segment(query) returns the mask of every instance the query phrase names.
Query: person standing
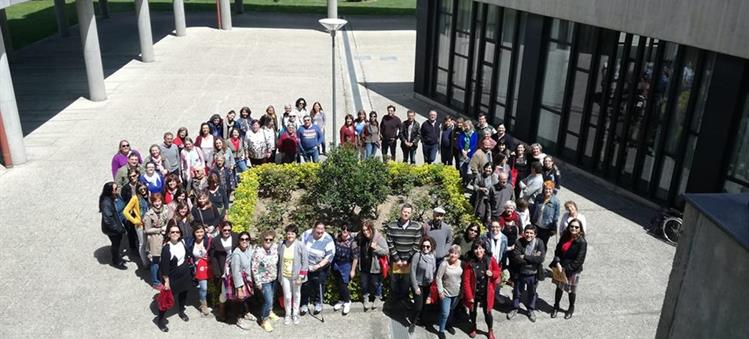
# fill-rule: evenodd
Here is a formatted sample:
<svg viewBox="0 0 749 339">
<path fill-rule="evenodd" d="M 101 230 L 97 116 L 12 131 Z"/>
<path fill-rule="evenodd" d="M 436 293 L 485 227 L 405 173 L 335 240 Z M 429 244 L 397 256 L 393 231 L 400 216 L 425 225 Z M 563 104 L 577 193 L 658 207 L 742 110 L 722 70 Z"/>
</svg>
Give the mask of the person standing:
<svg viewBox="0 0 749 339">
<path fill-rule="evenodd" d="M 452 245 L 448 251 L 448 257 L 438 267 L 435 278 L 438 291 L 440 298 L 440 309 L 438 339 L 445 339 L 445 329 L 454 336 L 455 332 L 452 326 L 452 315 L 454 310 L 457 305 L 461 289 L 461 279 L 463 271 L 461 259 L 459 259 L 461 255 L 461 248 L 457 245 Z"/>
<path fill-rule="evenodd" d="M 480 148 L 474 152 L 470 159 L 469 166 L 470 171 L 469 174 L 473 176 L 477 176 L 481 174 L 486 164 L 493 164 L 492 157 L 491 148 L 492 138 L 487 137 L 480 140 Z"/>
<path fill-rule="evenodd" d="M 460 169 L 461 175 L 464 179 L 468 179 L 469 163 L 473 157 L 477 149 L 478 139 L 478 135 L 473 128 L 473 124 L 469 121 L 463 121 L 463 130 L 459 132 L 457 139 L 457 148 L 459 152 L 459 164 L 458 168 Z"/>
<path fill-rule="evenodd" d="M 261 129 L 259 120 L 253 120 L 251 123 L 251 129 L 245 134 L 245 146 L 251 166 L 258 166 L 267 162 L 272 151 L 271 148 L 271 143 L 266 136 L 267 133 Z"/>
<path fill-rule="evenodd" d="M 233 233 L 231 224 L 227 222 L 221 226 L 220 236 L 213 238 L 209 251 L 209 255 L 211 267 L 216 286 L 221 286 L 221 291 L 219 295 L 219 307 L 218 320 L 223 321 L 226 319 L 226 300 L 227 302 L 226 288 L 223 281 L 228 272 L 226 265 L 227 259 L 238 245 L 238 238 L 237 234 Z"/>
<path fill-rule="evenodd" d="M 465 260 L 472 250 L 473 243 L 480 240 L 480 225 L 476 223 L 472 223 L 467 227 L 463 233 L 455 237 L 453 243 L 461 248 L 461 254 L 460 259 Z"/>
<path fill-rule="evenodd" d="M 565 315 L 564 319 L 570 319 L 574 313 L 576 297 L 576 289 L 586 256 L 587 246 L 583 224 L 578 219 L 574 219 L 569 222 L 568 226 L 564 231 L 556 247 L 554 258 L 549 267 L 560 267 L 565 275 L 568 282 L 565 283 L 554 281 L 557 286 L 555 293 L 555 300 L 551 318 L 555 318 L 559 310 L 563 292 L 567 292 L 569 299 L 569 307 Z"/>
<path fill-rule="evenodd" d="M 225 119 L 222 126 L 223 130 L 222 131 L 222 137 L 228 139 L 231 135 L 231 131 L 236 129 L 240 131 L 241 136 L 241 128 L 239 120 L 236 120 L 236 113 L 234 110 L 230 110 L 226 115 Z"/>
<path fill-rule="evenodd" d="M 99 197 L 99 211 L 101 214 L 101 231 L 111 240 L 110 252 L 112 260 L 112 266 L 124 271 L 127 267 L 123 264 L 119 249 L 122 238 L 126 231 L 118 214 L 115 205 L 115 201 L 117 194 L 117 185 L 113 182 L 109 182 L 103 185 L 102 192 Z"/>
<path fill-rule="evenodd" d="M 530 175 L 520 181 L 518 185 L 520 189 L 520 198 L 526 199 L 529 203 L 534 204 L 537 196 L 539 196 L 543 191 L 543 178 L 541 174 L 542 168 L 542 164 L 535 162 L 537 163 L 532 163 L 530 167 L 531 169 Z"/>
<path fill-rule="evenodd" d="M 425 235 L 435 240 L 433 251 L 436 263 L 435 268 L 439 267 L 444 258 L 447 256 L 447 252 L 453 240 L 453 234 L 451 226 L 444 222 L 444 218 L 446 211 L 440 206 L 433 209 L 433 219 L 425 224 Z"/>
<path fill-rule="evenodd" d="M 410 281 L 414 297 L 414 307 L 411 313 L 409 329 L 408 330 L 411 335 L 414 331 L 416 325 L 420 325 L 420 320 L 422 315 L 422 311 L 427 300 L 430 295 L 430 286 L 433 281 L 437 267 L 434 256 L 435 240 L 429 237 L 425 237 L 420 240 L 421 246 L 421 250 L 413 255 L 411 262 Z"/>
<path fill-rule="evenodd" d="M 384 116 L 380 124 L 380 132 L 382 136 L 382 151 L 383 161 L 387 162 L 389 159 L 395 161 L 396 149 L 396 144 L 402 125 L 400 118 L 395 115 L 396 108 L 392 105 L 387 106 L 388 115 Z M 388 158 L 388 152 L 390 152 L 390 158 Z"/>
<path fill-rule="evenodd" d="M 441 125 L 440 132 L 440 157 L 441 163 L 448 166 L 452 165 L 453 161 L 453 150 L 455 146 L 453 144 L 453 138 L 454 122 L 452 116 L 448 115 L 444 119 Z"/>
<path fill-rule="evenodd" d="M 505 234 L 503 234 L 500 222 L 496 220 L 491 221 L 491 222 L 489 231 L 484 236 L 482 240 L 487 244 L 487 254 L 491 256 L 491 260 L 497 263 L 500 272 L 503 270 L 502 262 L 508 247 L 508 240 Z M 500 289 L 497 288 L 495 298 L 500 298 Z"/>
<path fill-rule="evenodd" d="M 135 155 L 137 157 L 137 161 L 136 165 L 142 163 L 142 159 L 140 153 L 136 150 L 131 147 L 130 143 L 126 140 L 121 140 L 119 144 L 119 148 L 117 153 L 113 157 L 111 163 L 111 167 L 113 178 L 116 178 L 118 170 L 125 165 L 129 164 L 130 160 L 129 159 L 131 155 Z M 114 182 L 119 186 L 123 185 L 117 181 Z M 131 168 L 134 165 L 130 164 Z"/>
<path fill-rule="evenodd" d="M 543 185 L 543 194 L 536 197 L 536 201 L 531 207 L 531 222 L 537 227 L 538 231 L 537 236 L 543 241 L 545 249 L 547 247 L 549 238 L 557 233 L 557 228 L 560 211 L 559 203 L 556 196 L 554 193 L 554 183 L 551 181 L 546 181 Z"/>
<path fill-rule="evenodd" d="M 180 166 L 180 150 L 178 146 L 174 144 L 174 135 L 170 132 L 166 132 L 163 136 L 163 143 L 157 147 L 160 147 L 161 154 L 165 159 L 168 166 L 167 171 L 171 174 L 176 174 L 179 178 L 180 174 L 179 172 Z"/>
<path fill-rule="evenodd" d="M 571 200 L 564 202 L 564 207 L 566 211 L 562 216 L 559 221 L 558 232 L 560 234 L 564 232 L 568 225 L 571 220 L 576 219 L 581 223 L 583 229 L 588 230 L 588 225 L 585 216 L 579 212 L 578 208 L 575 202 Z"/>
<path fill-rule="evenodd" d="M 535 322 L 536 318 L 535 313 L 537 297 L 536 289 L 538 282 L 538 275 L 543 273 L 541 266 L 545 257 L 546 248 L 543 242 L 536 238 L 536 226 L 529 225 L 524 228 L 524 236 L 517 241 L 511 259 L 511 264 L 515 271 L 514 275 L 513 298 L 512 310 L 507 315 L 507 319 L 510 320 L 515 317 L 520 306 L 520 302 L 521 296 L 525 293 L 528 298 L 526 305 L 528 312 L 528 316 L 531 322 Z"/>
<path fill-rule="evenodd" d="M 339 301 L 334 305 L 334 310 L 338 311 L 342 309 L 342 313 L 345 317 L 350 312 L 351 300 L 351 295 L 349 289 L 349 284 L 355 275 L 355 268 L 358 262 L 358 257 L 354 254 L 358 252 L 357 243 L 351 234 L 349 225 L 345 224 L 340 227 L 339 233 L 335 240 L 335 254 L 332 265 L 332 270 L 337 273 L 335 277 L 338 287 Z"/>
<path fill-rule="evenodd" d="M 322 312 L 323 294 L 327 281 L 330 265 L 335 255 L 335 244 L 333 238 L 325 230 L 325 224 L 317 220 L 312 228 L 303 233 L 301 238 L 303 244 L 306 248 L 309 268 L 307 277 L 308 281 L 303 284 L 302 289 L 300 314 L 305 315 L 308 311 L 308 301 L 314 301 L 314 315 L 318 314 Z"/>
<path fill-rule="evenodd" d="M 484 317 L 487 324 L 487 335 L 489 339 L 494 339 L 493 326 L 493 318 L 492 313 L 495 297 L 495 288 L 501 276 L 501 272 L 496 262 L 490 258 L 487 252 L 487 244 L 481 241 L 478 241 L 473 244 L 471 252 L 464 264 L 462 276 L 463 302 L 468 309 L 470 314 L 470 326 L 469 337 L 474 338 L 476 334 L 477 323 L 476 321 L 479 304 L 482 304 Z"/>
<path fill-rule="evenodd" d="M 506 132 L 506 128 L 504 124 L 499 124 L 496 129 L 496 133 L 492 137 L 497 143 L 497 145 L 502 144 L 506 145 L 506 148 L 510 150 L 514 149 L 514 142 L 512 136 Z"/>
<path fill-rule="evenodd" d="M 236 298 L 240 301 L 243 309 L 244 316 L 238 319 L 236 324 L 240 329 L 247 330 L 250 328 L 250 323 L 257 320 L 253 314 L 249 311 L 249 305 L 248 301 L 251 296 L 253 291 L 252 282 L 252 257 L 254 252 L 254 248 L 251 244 L 251 238 L 248 232 L 241 232 L 238 237 L 238 245 L 231 254 L 230 265 L 230 271 L 231 275 L 229 278 L 233 283 Z M 272 332 L 272 327 L 269 328 Z"/>
<path fill-rule="evenodd" d="M 207 237 L 204 228 L 200 225 L 196 223 L 195 227 L 192 227 L 191 237 L 184 239 L 187 250 L 192 256 L 196 271 L 194 277 L 197 282 L 199 300 L 200 304 L 199 308 L 200 312 L 204 317 L 210 314 L 207 304 L 208 280 L 209 261 L 208 253 L 211 243 L 211 238 Z M 184 228 L 177 225 L 184 235 Z M 179 224 L 178 221 L 174 223 Z M 187 209 L 185 205 L 185 210 Z"/>
<path fill-rule="evenodd" d="M 395 221 L 388 223 L 385 228 L 390 256 L 393 269 L 391 276 L 391 303 L 395 301 L 400 301 L 404 303 L 408 300 L 408 291 L 410 284 L 410 264 L 412 256 L 420 249 L 420 241 L 423 230 L 421 225 L 416 221 L 410 220 L 413 208 L 410 204 L 406 203 L 401 206 L 399 219 Z"/>
<path fill-rule="evenodd" d="M 324 142 L 324 138 L 321 130 L 317 126 L 312 124 L 311 116 L 304 115 L 303 120 L 303 125 L 299 128 L 298 128 L 296 133 L 300 143 L 300 148 L 301 154 L 305 161 L 306 162 L 319 162 L 319 155 L 318 146 Z"/>
<path fill-rule="evenodd" d="M 123 166 L 118 169 L 115 174 L 114 181 L 119 189 L 123 188 L 124 186 L 128 184 L 128 173 L 134 170 L 140 174 L 142 172 L 140 166 L 140 156 L 135 154 L 130 154 L 127 159 L 127 163 Z"/>
<path fill-rule="evenodd" d="M 199 148 L 202 152 L 203 157 L 205 161 L 205 166 L 210 168 L 213 164 L 214 148 L 214 142 L 215 136 L 211 133 L 211 129 L 208 123 L 202 123 L 200 128 L 199 135 L 195 138 L 194 145 Z M 217 116 L 220 120 L 220 116 L 216 115 Z M 219 124 L 219 130 L 221 127 Z"/>
<path fill-rule="evenodd" d="M 456 169 L 460 171 L 461 159 L 463 154 L 461 150 L 458 145 L 458 140 L 460 136 L 464 129 L 464 120 L 462 117 L 458 117 L 455 121 L 453 130 L 452 131 L 451 140 L 453 161 Z"/>
<path fill-rule="evenodd" d="M 314 102 L 310 111 L 309 114 L 312 119 L 312 123 L 321 131 L 322 135 L 322 141 L 318 147 L 319 154 L 325 155 L 327 154 L 326 150 L 325 135 L 326 130 L 325 125 L 326 119 L 325 114 L 319 102 Z"/>
<path fill-rule="evenodd" d="M 182 239 L 182 234 L 180 228 L 171 221 L 166 230 L 167 237 L 166 237 L 159 253 L 160 263 L 154 266 L 160 267 L 159 272 L 165 290 L 171 290 L 177 302 L 178 310 L 178 316 L 185 322 L 189 321 L 189 317 L 185 313 L 187 296 L 188 292 L 193 286 L 193 278 L 189 263 L 192 261 L 191 254 L 187 249 Z M 166 310 L 159 310 L 157 321 L 158 328 L 163 332 L 170 331 L 166 325 Z"/>
<path fill-rule="evenodd" d="M 382 286 L 381 282 L 383 274 L 388 274 L 381 265 L 382 260 L 386 261 L 388 254 L 388 247 L 387 242 L 383 236 L 375 229 L 372 220 L 365 220 L 362 225 L 361 231 L 357 236 L 357 251 L 356 255 L 360 273 L 360 285 L 364 312 L 368 309 L 375 309 L 377 301 L 382 299 Z"/>
<path fill-rule="evenodd" d="M 423 146 L 423 154 L 425 163 L 430 164 L 435 162 L 437 152 L 440 148 L 441 137 L 440 133 L 443 127 L 437 122 L 438 113 L 432 109 L 428 114 L 428 120 L 421 125 L 420 131 L 420 135 Z"/>
<path fill-rule="evenodd" d="M 402 125 L 399 136 L 401 143 L 401 148 L 403 153 L 404 163 L 408 163 L 415 164 L 415 157 L 420 139 L 420 128 L 419 124 L 415 119 L 415 112 L 410 109 L 407 113 L 407 119 Z"/>
<path fill-rule="evenodd" d="M 543 160 L 542 176 L 544 181 L 550 181 L 554 182 L 555 186 L 555 193 L 561 189 L 561 175 L 559 170 L 551 156 L 546 156 Z"/>
<path fill-rule="evenodd" d="M 354 119 L 350 113 L 345 116 L 345 121 L 344 125 L 340 128 L 339 132 L 340 136 L 339 141 L 341 145 L 347 145 L 353 148 L 356 148 L 358 144 L 357 137 L 358 136 Z"/>
<path fill-rule="evenodd" d="M 282 131 L 277 143 L 277 148 L 280 153 L 280 163 L 292 163 L 296 161 L 298 154 L 300 148 L 299 141 L 296 131 L 296 125 L 293 123 L 288 123 L 283 131 Z"/>
<path fill-rule="evenodd" d="M 379 124 L 377 120 L 377 114 L 374 110 L 369 113 L 370 119 L 364 128 L 364 135 L 365 159 L 369 159 L 376 154 L 381 145 L 382 140 L 382 136 L 380 132 L 380 128 Z"/>
<path fill-rule="evenodd" d="M 300 305 L 301 295 L 301 285 L 307 280 L 308 268 L 308 254 L 305 246 L 301 241 L 297 240 L 298 228 L 295 224 L 290 224 L 285 227 L 285 240 L 278 245 L 278 279 L 281 284 L 283 290 L 285 315 L 284 324 L 287 325 L 291 324 L 292 320 L 295 325 L 299 324 Z"/>
<path fill-rule="evenodd" d="M 168 224 L 172 218 L 170 210 L 164 206 L 162 197 L 160 193 L 155 193 L 150 196 L 151 207 L 143 216 L 144 233 L 147 237 L 148 249 L 148 255 L 151 260 L 151 278 L 153 287 L 158 290 L 161 286 L 159 279 L 159 267 L 161 260 L 162 246 L 166 233 Z M 180 232 L 180 239 L 182 238 Z"/>
<path fill-rule="evenodd" d="M 261 314 L 261 325 L 266 332 L 271 332 L 273 329 L 271 322 L 279 319 L 272 311 L 275 293 L 275 283 L 278 278 L 278 262 L 279 260 L 278 249 L 274 242 L 275 235 L 275 231 L 266 231 L 261 234 L 262 245 L 255 248 L 252 260 L 252 275 L 257 289 L 262 291 L 263 301 L 263 306 Z"/>
</svg>

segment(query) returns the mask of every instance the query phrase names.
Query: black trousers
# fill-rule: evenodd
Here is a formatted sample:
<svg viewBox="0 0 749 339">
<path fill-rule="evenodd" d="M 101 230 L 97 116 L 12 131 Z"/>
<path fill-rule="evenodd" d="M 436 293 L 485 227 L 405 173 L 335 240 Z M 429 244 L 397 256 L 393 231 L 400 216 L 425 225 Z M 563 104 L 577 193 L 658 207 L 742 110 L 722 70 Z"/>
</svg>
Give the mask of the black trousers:
<svg viewBox="0 0 749 339">
<path fill-rule="evenodd" d="M 411 317 L 411 321 L 414 323 L 418 322 L 421 317 L 421 314 L 425 304 L 430 292 L 430 285 L 422 285 L 418 287 L 421 293 L 419 294 L 413 293 L 414 297 L 414 306 Z"/>
<path fill-rule="evenodd" d="M 386 157 L 389 151 L 390 154 L 390 158 L 388 159 L 395 161 L 396 157 L 396 150 L 397 138 L 383 138 L 382 143 L 382 156 L 384 161 Z"/>
<path fill-rule="evenodd" d="M 185 290 L 177 293 L 176 294 L 177 304 L 179 308 L 178 311 L 180 313 L 184 313 L 186 309 L 186 303 L 188 292 L 189 291 Z M 160 310 L 158 315 L 159 319 L 163 319 L 166 313 L 166 311 L 162 311 Z"/>
<path fill-rule="evenodd" d="M 138 240 L 136 231 L 134 226 L 130 221 L 126 220 L 123 223 L 126 230 L 128 241 L 129 248 L 133 250 L 137 251 L 138 247 Z"/>
<path fill-rule="evenodd" d="M 485 301 L 474 300 L 473 306 L 470 312 L 470 321 L 473 329 L 475 329 L 477 325 L 476 323 L 478 306 L 479 302 L 483 305 L 483 312 L 488 329 L 492 329 L 493 325 L 493 317 L 491 312 L 492 310 L 488 308 Z"/>
<path fill-rule="evenodd" d="M 112 262 L 114 265 L 118 265 L 122 263 L 122 258 L 119 252 L 120 245 L 121 243 L 122 237 L 121 233 L 116 235 L 108 235 L 109 238 L 111 242 L 110 251 Z"/>
</svg>

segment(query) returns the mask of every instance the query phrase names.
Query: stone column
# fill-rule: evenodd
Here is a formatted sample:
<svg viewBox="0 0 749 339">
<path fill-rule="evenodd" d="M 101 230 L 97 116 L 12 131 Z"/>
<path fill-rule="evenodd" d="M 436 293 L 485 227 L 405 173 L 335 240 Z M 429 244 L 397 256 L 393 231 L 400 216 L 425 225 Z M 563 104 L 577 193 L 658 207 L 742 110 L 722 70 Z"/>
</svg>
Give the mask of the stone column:
<svg viewBox="0 0 749 339">
<path fill-rule="evenodd" d="M 243 0 L 235 0 L 235 11 L 237 14 L 241 14 L 245 12 L 244 11 Z"/>
<path fill-rule="evenodd" d="M 137 22 L 141 52 L 141 59 L 143 63 L 153 62 L 155 58 L 154 57 L 153 42 L 150 18 L 150 14 L 148 0 L 135 0 L 135 5 L 137 18 Z"/>
<path fill-rule="evenodd" d="M 220 0 L 220 7 L 221 29 L 226 30 L 231 30 L 232 28 L 230 2 L 230 0 Z"/>
<path fill-rule="evenodd" d="M 61 36 L 65 37 L 70 35 L 68 27 L 69 25 L 67 17 L 65 11 L 65 0 L 54 0 L 54 9 L 57 23 L 58 31 Z"/>
<path fill-rule="evenodd" d="M 10 71 L 7 54 L 5 49 L 3 36 L 5 32 L 3 27 L 0 28 L 3 32 L 0 36 L 0 112 L 10 152 L 11 162 L 15 165 L 21 164 L 27 162 L 23 138 L 23 134 Z"/>
<path fill-rule="evenodd" d="M 80 30 L 81 40 L 89 90 L 90 100 L 95 101 L 101 101 L 106 100 L 106 93 L 101 55 L 94 9 L 92 0 L 76 0 L 76 7 Z"/>
<path fill-rule="evenodd" d="M 176 36 L 186 36 L 186 22 L 184 4 L 184 0 L 173 0 L 173 4 L 175 27 L 175 32 Z"/>
<path fill-rule="evenodd" d="M 12 41 L 10 36 L 5 8 L 0 9 L 0 32 L 4 41 L 4 48 L 7 53 L 12 53 L 13 51 Z"/>
<path fill-rule="evenodd" d="M 99 0 L 100 13 L 102 18 L 109 18 L 108 5 L 108 0 Z"/>
</svg>

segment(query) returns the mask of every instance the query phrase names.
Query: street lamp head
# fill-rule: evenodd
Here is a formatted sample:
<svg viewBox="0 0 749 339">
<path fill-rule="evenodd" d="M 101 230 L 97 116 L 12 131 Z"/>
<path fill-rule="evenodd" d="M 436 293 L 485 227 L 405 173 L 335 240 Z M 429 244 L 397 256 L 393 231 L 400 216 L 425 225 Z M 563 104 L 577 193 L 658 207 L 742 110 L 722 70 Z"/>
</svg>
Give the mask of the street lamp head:
<svg viewBox="0 0 749 339">
<path fill-rule="evenodd" d="M 320 19 L 319 22 L 328 32 L 332 32 L 336 31 L 340 29 L 345 25 L 347 24 L 347 20 L 336 18 L 323 18 L 325 19 Z"/>
</svg>

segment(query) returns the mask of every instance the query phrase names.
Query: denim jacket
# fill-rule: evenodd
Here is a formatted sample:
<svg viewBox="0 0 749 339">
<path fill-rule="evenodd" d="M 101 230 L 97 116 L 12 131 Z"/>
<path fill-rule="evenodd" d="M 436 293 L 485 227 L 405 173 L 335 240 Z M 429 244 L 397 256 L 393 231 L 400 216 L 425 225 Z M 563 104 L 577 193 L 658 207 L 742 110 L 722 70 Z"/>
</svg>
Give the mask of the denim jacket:
<svg viewBox="0 0 749 339">
<path fill-rule="evenodd" d="M 544 196 L 541 194 L 536 197 L 535 204 L 531 206 L 531 223 L 543 229 L 556 230 L 556 225 L 557 225 L 560 212 L 560 206 L 556 195 L 552 195 L 550 200 L 544 203 Z M 539 213 L 543 213 L 540 224 L 538 223 L 539 217 Z"/>
</svg>

